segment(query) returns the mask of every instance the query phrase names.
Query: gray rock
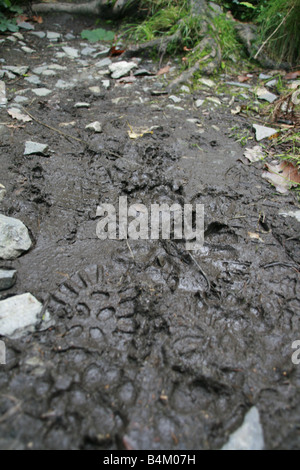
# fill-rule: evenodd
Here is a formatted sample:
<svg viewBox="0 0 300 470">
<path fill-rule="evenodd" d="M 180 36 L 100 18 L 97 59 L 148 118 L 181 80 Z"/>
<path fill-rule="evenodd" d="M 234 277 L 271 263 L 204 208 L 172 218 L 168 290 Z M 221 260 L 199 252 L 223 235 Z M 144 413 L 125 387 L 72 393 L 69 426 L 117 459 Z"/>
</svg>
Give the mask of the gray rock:
<svg viewBox="0 0 300 470">
<path fill-rule="evenodd" d="M 53 325 L 48 311 L 43 312 L 43 305 L 34 297 L 29 293 L 25 293 L 25 294 L 14 296 L 4 300 L 0 301 L 0 335 L 14 339 L 18 339 L 24 336 L 29 332 L 34 332 L 38 325 L 42 329 L 46 329 Z"/>
<path fill-rule="evenodd" d="M 67 54 L 68 57 L 73 58 L 77 58 L 79 57 L 79 53 L 77 49 L 68 46 L 64 46 L 63 48 L 62 46 L 63 51 Z"/>
<path fill-rule="evenodd" d="M 25 77 L 25 79 L 28 83 L 32 84 L 37 85 L 41 84 L 41 81 L 39 77 L 37 76 L 39 75 L 32 75 L 28 77 Z"/>
<path fill-rule="evenodd" d="M 278 99 L 278 96 L 270 92 L 265 88 L 261 88 L 257 90 L 257 95 L 258 99 L 267 101 L 270 103 L 272 103 Z"/>
<path fill-rule="evenodd" d="M 46 155 L 48 150 L 48 146 L 47 144 L 43 144 L 30 141 L 27 141 L 25 144 L 25 150 L 24 155 L 27 156 L 25 155 L 39 154 Z"/>
<path fill-rule="evenodd" d="M 279 215 L 281 215 L 285 217 L 292 217 L 296 218 L 296 220 L 300 222 L 300 210 L 295 210 L 297 211 L 291 211 L 283 212 L 285 211 L 279 212 Z"/>
<path fill-rule="evenodd" d="M 28 54 L 31 54 L 35 52 L 35 50 L 26 46 L 22 46 L 24 47 L 21 47 L 22 51 Z"/>
<path fill-rule="evenodd" d="M 51 70 L 47 69 L 41 73 L 43 74 L 41 75 L 46 76 L 56 76 L 57 72 L 56 74 L 55 70 Z"/>
<path fill-rule="evenodd" d="M 15 95 L 14 101 L 15 103 L 20 104 L 28 102 L 30 100 L 27 97 L 19 95 L 17 95 L 16 97 Z"/>
<path fill-rule="evenodd" d="M 39 75 L 43 73 L 44 71 L 48 69 L 48 66 L 46 65 L 42 65 L 44 66 L 40 66 L 36 67 L 32 70 L 33 74 Z"/>
<path fill-rule="evenodd" d="M 18 23 L 19 28 L 25 29 L 26 30 L 31 31 L 35 29 L 33 25 L 29 23 L 24 21 L 25 22 L 22 22 Z"/>
<path fill-rule="evenodd" d="M 109 67 L 109 69 L 112 74 L 112 78 L 117 79 L 126 76 L 130 73 L 130 71 L 137 67 L 136 62 L 131 62 L 122 61 L 111 64 Z"/>
<path fill-rule="evenodd" d="M 110 58 L 106 58 L 96 63 L 95 62 L 95 66 L 99 68 L 106 67 L 110 66 L 112 64 L 112 60 Z"/>
<path fill-rule="evenodd" d="M 58 64 L 50 64 L 48 67 L 48 69 L 54 70 L 63 71 L 67 70 L 67 67 L 66 66 L 62 66 Z"/>
<path fill-rule="evenodd" d="M 75 39 L 75 36 L 71 33 L 67 33 L 65 36 L 65 37 L 67 40 L 71 40 Z"/>
<path fill-rule="evenodd" d="M 269 75 L 263 73 L 260 73 L 259 78 L 261 80 L 267 80 L 273 78 L 271 77 L 273 76 Z"/>
<path fill-rule="evenodd" d="M 254 124 L 253 127 L 255 129 L 256 133 L 256 140 L 259 141 L 272 136 L 278 132 L 274 129 L 259 125 Z"/>
<path fill-rule="evenodd" d="M 26 74 L 29 68 L 28 66 L 5 66 L 7 65 L 3 66 L 3 69 L 10 71 L 16 75 L 20 75 L 18 76 L 24 75 Z"/>
<path fill-rule="evenodd" d="M 106 48 L 106 47 L 104 48 L 96 54 L 93 56 L 96 58 L 105 57 L 109 54 L 110 50 L 110 48 Z"/>
<path fill-rule="evenodd" d="M 229 85 L 238 87 L 243 88 L 251 89 L 252 87 L 253 86 L 244 83 L 228 81 L 226 82 L 225 83 Z"/>
<path fill-rule="evenodd" d="M 52 41 L 56 41 L 60 39 L 61 35 L 60 33 L 53 32 L 49 32 L 48 30 L 47 35 L 47 39 L 51 40 Z"/>
<path fill-rule="evenodd" d="M 183 85 L 180 90 L 182 93 L 190 93 L 190 88 L 188 86 L 184 85 Z"/>
<path fill-rule="evenodd" d="M 205 100 L 202 99 L 198 99 L 195 103 L 196 107 L 199 108 L 203 105 Z"/>
<path fill-rule="evenodd" d="M 216 83 L 212 80 L 206 78 L 202 78 L 198 80 L 199 82 L 200 83 L 205 86 L 209 88 L 212 88 L 216 86 Z"/>
<path fill-rule="evenodd" d="M 63 80 L 59 79 L 55 85 L 56 88 L 63 89 L 70 89 L 74 87 L 76 85 L 70 82 L 67 82 Z"/>
<path fill-rule="evenodd" d="M 89 87 L 89 90 L 93 93 L 97 95 L 101 93 L 101 90 L 99 86 L 91 86 L 93 87 Z"/>
<path fill-rule="evenodd" d="M 177 104 L 181 102 L 182 100 L 182 99 L 174 95 L 170 95 L 172 96 L 169 96 L 169 99 L 175 103 Z"/>
<path fill-rule="evenodd" d="M 35 88 L 37 89 L 32 89 L 32 92 L 35 94 L 40 97 L 44 97 L 47 96 L 52 93 L 52 91 L 46 88 Z"/>
<path fill-rule="evenodd" d="M 88 56 L 94 53 L 95 51 L 96 53 L 96 49 L 91 47 L 86 47 L 81 50 L 81 54 L 85 56 Z"/>
<path fill-rule="evenodd" d="M 6 90 L 5 82 L 1 81 L 0 82 L 0 107 L 5 107 L 7 105 Z"/>
<path fill-rule="evenodd" d="M 38 32 L 32 31 L 29 33 L 41 39 L 45 38 L 46 34 L 44 32 L 40 31 Z"/>
<path fill-rule="evenodd" d="M 6 191 L 5 187 L 1 184 L 0 185 L 0 202 L 2 202 L 5 197 L 6 193 Z"/>
<path fill-rule="evenodd" d="M 16 219 L 4 216 L 5 215 L 0 214 L 0 258 L 7 260 L 12 260 L 18 257 L 23 253 L 27 251 L 31 248 L 32 244 L 28 231 L 24 224 L 20 221 Z"/>
<path fill-rule="evenodd" d="M 231 435 L 229 440 L 227 444 L 223 446 L 222 450 L 263 450 L 265 445 L 264 442 L 263 430 L 260 422 L 260 418 L 259 413 L 256 407 L 253 407 L 247 414 L 244 421 L 243 425 L 235 432 Z"/>
<path fill-rule="evenodd" d="M 0 267 L 0 291 L 9 289 L 15 284 L 16 280 L 16 275 L 17 271 L 16 270 L 6 269 L 1 269 Z"/>
</svg>

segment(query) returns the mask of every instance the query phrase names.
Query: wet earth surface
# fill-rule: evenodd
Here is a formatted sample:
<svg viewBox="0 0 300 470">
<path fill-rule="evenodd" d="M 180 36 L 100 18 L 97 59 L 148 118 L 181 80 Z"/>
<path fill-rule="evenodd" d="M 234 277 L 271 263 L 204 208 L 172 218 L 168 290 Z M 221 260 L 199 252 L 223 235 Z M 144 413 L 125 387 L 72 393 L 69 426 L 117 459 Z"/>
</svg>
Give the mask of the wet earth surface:
<svg viewBox="0 0 300 470">
<path fill-rule="evenodd" d="M 206 87 L 194 93 L 175 91 L 176 101 L 163 92 L 171 76 L 139 75 L 133 83 L 119 83 L 108 70 L 94 65 L 108 55 L 95 57 L 105 46 L 87 44 L 78 34 L 84 26 L 66 15 L 59 18 L 50 17 L 34 30 L 62 33 L 57 43 L 21 30 L 24 39 L 1 42 L 1 66 L 30 66 L 26 77 L 37 76 L 35 85 L 22 76 L 4 77 L 9 106 L 13 107 L 16 96 L 25 97 L 19 110 L 30 113 L 32 121 L 25 123 L 11 119 L 5 107 L 0 109 L 0 183 L 6 187 L 7 194 L 0 207 L 2 214 L 19 219 L 27 226 L 34 244 L 30 251 L 13 261 L 0 261 L 0 267 L 17 269 L 17 282 L 10 290 L 1 292 L 1 299 L 29 292 L 45 305 L 53 321 L 51 328 L 30 333 L 18 339 L 3 338 L 7 351 L 7 364 L 0 367 L 0 446 L 4 449 L 220 449 L 241 424 L 247 411 L 254 406 L 259 410 L 266 449 L 297 449 L 300 443 L 300 367 L 292 363 L 292 343 L 300 338 L 299 221 L 279 214 L 297 210 L 297 200 L 293 194 L 281 196 L 261 177 L 263 164 L 248 166 L 241 161 L 244 149 L 230 137 L 232 126 L 252 126 L 230 112 L 230 94 L 218 95 L 220 106 L 206 98 L 217 96 Z M 129 204 L 205 204 L 205 241 L 202 249 L 189 253 L 182 240 L 100 240 L 97 236 L 97 208 L 101 202 L 118 205 L 119 196 L 126 196 Z M 26 141 L 42 142 L 50 147 L 47 155 L 23 155 Z M 159 65 L 144 57 L 137 67 L 156 73 Z M 77 49 L 79 57 L 61 56 L 65 46 Z M 96 121 L 101 122 L 102 132 L 96 133 L 85 126 Z M 42 98 L 31 91 L 37 88 L 47 88 L 51 92 Z M 97 49 L 88 56 L 81 52 L 88 46 Z M 19 41 L 34 51 L 25 54 Z M 199 99 L 207 99 L 201 108 L 194 104 Z M 75 107 L 76 103 L 88 103 L 89 107 Z"/>
</svg>

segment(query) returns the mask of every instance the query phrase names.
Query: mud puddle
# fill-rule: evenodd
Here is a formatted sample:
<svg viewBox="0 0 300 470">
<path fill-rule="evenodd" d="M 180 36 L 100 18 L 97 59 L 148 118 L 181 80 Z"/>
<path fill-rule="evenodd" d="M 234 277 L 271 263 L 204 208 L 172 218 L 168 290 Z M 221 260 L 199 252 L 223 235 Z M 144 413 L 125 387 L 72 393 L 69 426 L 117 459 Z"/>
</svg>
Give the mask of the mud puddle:
<svg viewBox="0 0 300 470">
<path fill-rule="evenodd" d="M 107 71 L 94 66 L 99 58 L 79 56 L 78 60 L 55 56 L 62 47 L 23 33 L 36 54 L 24 57 L 5 41 L 2 55 L 8 65 L 28 65 L 30 75 L 36 67 L 54 64 L 68 68 L 41 77 L 41 85 L 52 91 L 47 97 L 36 97 L 23 78 L 7 82 L 9 105 L 19 93 L 29 99 L 23 106 L 34 118 L 30 124 L 1 128 L 1 182 L 8 192 L 1 206 L 1 213 L 22 220 L 29 229 L 34 245 L 30 251 L 14 261 L 1 261 L 0 266 L 17 269 L 17 283 L 9 290 L 1 293 L 2 299 L 29 291 L 45 305 L 55 323 L 50 329 L 29 334 L 18 340 L 4 338 L 8 363 L 0 368 L 0 444 L 3 449 L 220 449 L 241 424 L 247 411 L 254 406 L 259 410 L 266 449 L 299 449 L 299 404 L 300 368 L 292 363 L 292 343 L 299 338 L 300 291 L 299 280 L 299 221 L 279 214 L 283 211 L 296 210 L 294 195 L 279 196 L 262 177 L 259 167 L 247 167 L 240 160 L 244 150 L 228 136 L 237 118 L 232 116 L 223 95 L 223 106 L 207 105 L 199 110 L 194 105 L 200 94 L 176 93 L 182 101 L 175 106 L 167 95 L 152 95 L 167 82 L 154 76 L 139 77 L 133 84 L 117 84 Z M 127 196 L 129 204 L 205 204 L 205 243 L 201 250 L 188 254 L 182 241 L 169 240 L 137 241 L 99 240 L 96 234 L 97 206 L 101 203 L 118 204 L 119 196 Z M 53 19 L 38 28 L 67 34 L 66 25 L 74 32 L 74 39 L 62 38 L 63 43 L 80 51 L 89 45 L 76 36 L 78 25 L 74 19 L 71 28 L 68 17 L 61 23 Z M 49 155 L 24 156 L 24 143 L 31 140 L 49 144 Z M 95 120 L 101 123 L 102 133 L 94 133 L 84 127 Z M 131 139 L 127 131 L 151 128 L 143 137 Z M 138 66 L 157 71 L 157 64 L 144 59 Z M 57 80 L 68 82 L 75 78 L 70 88 L 57 88 Z M 1 121 L 8 122 L 7 111 L 0 109 Z M 88 109 L 73 107 L 78 102 L 89 103 Z M 102 80 L 110 80 L 109 89 Z M 90 89 L 99 85 L 100 91 Z"/>
</svg>

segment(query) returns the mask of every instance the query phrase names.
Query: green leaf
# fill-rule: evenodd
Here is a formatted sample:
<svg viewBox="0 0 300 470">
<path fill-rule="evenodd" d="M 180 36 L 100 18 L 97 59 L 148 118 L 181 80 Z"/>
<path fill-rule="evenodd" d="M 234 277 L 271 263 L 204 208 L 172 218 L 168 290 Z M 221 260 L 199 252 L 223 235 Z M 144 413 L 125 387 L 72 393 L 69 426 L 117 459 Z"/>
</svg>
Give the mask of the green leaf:
<svg viewBox="0 0 300 470">
<path fill-rule="evenodd" d="M 255 10 L 256 8 L 254 5 L 248 2 L 240 2 L 240 5 L 242 5 Z"/>
<path fill-rule="evenodd" d="M 100 41 L 113 41 L 115 34 L 113 31 L 108 31 L 102 28 L 98 28 L 100 29 L 90 30 L 83 30 L 81 33 L 81 38 L 86 39 L 90 42 L 94 43 Z"/>
</svg>

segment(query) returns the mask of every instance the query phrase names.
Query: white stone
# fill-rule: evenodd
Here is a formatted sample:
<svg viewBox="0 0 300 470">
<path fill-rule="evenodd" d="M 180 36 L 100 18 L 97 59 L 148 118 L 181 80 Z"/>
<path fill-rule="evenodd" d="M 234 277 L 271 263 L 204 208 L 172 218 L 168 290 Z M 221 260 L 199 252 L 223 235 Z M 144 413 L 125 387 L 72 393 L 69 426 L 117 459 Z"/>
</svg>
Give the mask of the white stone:
<svg viewBox="0 0 300 470">
<path fill-rule="evenodd" d="M 47 153 L 48 149 L 48 145 L 30 141 L 27 141 L 25 144 L 25 150 L 24 155 L 41 154 L 45 155 Z"/>
<path fill-rule="evenodd" d="M 130 71 L 137 67 L 136 62 L 131 62 L 122 61 L 111 64 L 109 67 L 109 69 L 112 74 L 112 78 L 117 79 L 127 75 L 131 72 Z"/>
<path fill-rule="evenodd" d="M 90 106 L 90 104 L 86 102 L 78 102 L 73 106 L 76 108 L 89 108 Z"/>
<path fill-rule="evenodd" d="M 64 46 L 63 48 L 62 46 L 63 51 L 71 58 L 77 58 L 79 57 L 79 53 L 77 49 L 67 46 Z"/>
<path fill-rule="evenodd" d="M 221 105 L 222 103 L 219 98 L 215 97 L 209 97 L 208 96 L 207 101 L 209 101 L 217 105 Z"/>
<path fill-rule="evenodd" d="M 0 82 L 0 107 L 5 107 L 7 105 L 6 90 L 5 82 L 1 81 Z"/>
<path fill-rule="evenodd" d="M 102 80 L 102 84 L 105 89 L 109 89 L 110 87 L 110 80 Z"/>
<path fill-rule="evenodd" d="M 169 99 L 175 103 L 177 104 L 181 102 L 182 100 L 182 99 L 174 95 L 170 95 L 172 96 L 169 96 Z"/>
<path fill-rule="evenodd" d="M 96 94 L 100 94 L 101 92 L 101 90 L 99 86 L 91 86 L 93 87 L 89 87 L 89 89 L 92 93 Z"/>
<path fill-rule="evenodd" d="M 27 97 L 19 95 L 17 95 L 16 97 L 15 95 L 14 101 L 15 103 L 20 104 L 28 102 L 30 100 Z"/>
<path fill-rule="evenodd" d="M 36 89 L 32 89 L 32 92 L 38 96 L 43 97 L 47 96 L 52 93 L 52 91 L 46 88 L 38 88 Z"/>
<path fill-rule="evenodd" d="M 102 127 L 100 122 L 98 121 L 94 121 L 96 122 L 91 123 L 86 126 L 86 129 L 90 129 L 97 133 L 101 133 L 102 131 Z"/>
<path fill-rule="evenodd" d="M 235 432 L 231 435 L 229 440 L 227 444 L 223 446 L 222 450 L 245 450 L 260 451 L 264 450 L 264 439 L 262 426 L 261 426 L 259 413 L 256 407 L 252 407 L 245 417 L 243 425 Z"/>
<path fill-rule="evenodd" d="M 24 224 L 20 221 L 16 219 L 4 216 L 5 215 L 0 214 L 0 259 L 10 260 L 14 259 L 30 249 L 32 244 L 28 231 Z"/>
<path fill-rule="evenodd" d="M 190 93 L 190 90 L 188 86 L 183 85 L 180 90 L 182 93 Z"/>
<path fill-rule="evenodd" d="M 43 318 L 40 317 L 43 312 L 43 305 L 33 296 L 29 293 L 25 293 L 25 294 L 14 296 L 0 302 L 0 335 L 14 339 L 20 338 L 30 332 L 35 332 L 37 324 L 41 323 L 41 328 L 45 329 L 51 326 L 50 316 L 48 310 L 43 314 Z"/>
<path fill-rule="evenodd" d="M 272 136 L 278 132 L 274 129 L 259 125 L 255 124 L 253 126 L 256 132 L 256 140 L 259 141 Z"/>
<path fill-rule="evenodd" d="M 197 108 L 201 107 L 204 103 L 205 100 L 201 99 L 198 99 L 195 103 L 195 104 Z"/>
<path fill-rule="evenodd" d="M 201 78 L 200 80 L 199 78 L 199 83 L 201 83 L 201 84 L 210 88 L 212 88 L 216 86 L 216 83 L 212 80 L 205 78 Z"/>
</svg>

